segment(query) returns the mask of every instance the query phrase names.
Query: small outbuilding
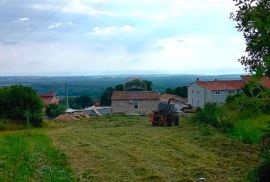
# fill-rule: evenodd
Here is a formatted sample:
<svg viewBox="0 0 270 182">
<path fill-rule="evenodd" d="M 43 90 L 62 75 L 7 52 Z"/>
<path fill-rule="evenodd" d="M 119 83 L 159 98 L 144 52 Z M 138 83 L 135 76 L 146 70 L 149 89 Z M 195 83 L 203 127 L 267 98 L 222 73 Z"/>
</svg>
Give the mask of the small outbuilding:
<svg viewBox="0 0 270 182">
<path fill-rule="evenodd" d="M 41 98 L 45 106 L 47 106 L 51 104 L 56 105 L 58 105 L 60 101 L 60 100 L 56 95 L 54 92 L 50 92 L 46 93 L 39 94 L 39 95 Z"/>
<path fill-rule="evenodd" d="M 131 115 L 145 115 L 150 112 L 158 109 L 158 105 L 160 101 L 159 99 L 160 95 L 158 92 L 150 91 L 114 91 L 111 98 L 112 102 L 112 113 L 119 113 Z"/>
</svg>

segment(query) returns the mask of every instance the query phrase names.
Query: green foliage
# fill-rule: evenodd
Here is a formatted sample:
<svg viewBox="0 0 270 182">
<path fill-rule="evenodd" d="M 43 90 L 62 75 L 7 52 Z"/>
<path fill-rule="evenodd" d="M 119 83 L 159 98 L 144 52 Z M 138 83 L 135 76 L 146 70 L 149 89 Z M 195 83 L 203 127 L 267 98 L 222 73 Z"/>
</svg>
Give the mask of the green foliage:
<svg viewBox="0 0 270 182">
<path fill-rule="evenodd" d="M 119 84 L 115 86 L 115 90 L 119 91 L 123 91 L 124 89 L 124 85 L 123 84 Z"/>
<path fill-rule="evenodd" d="M 116 90 L 112 87 L 107 87 L 109 88 L 106 88 L 104 92 L 102 94 L 100 98 L 101 104 L 103 106 L 110 106 L 111 104 L 111 98 L 113 91 L 114 91 Z"/>
<path fill-rule="evenodd" d="M 129 81 L 124 84 L 124 90 L 129 91 L 152 91 L 152 87 L 153 85 L 151 81 L 136 79 Z"/>
<path fill-rule="evenodd" d="M 88 96 L 78 96 L 80 97 L 76 97 L 76 104 L 80 106 L 82 108 L 86 108 L 92 106 L 93 106 L 94 102 L 93 103 L 93 99 Z"/>
<path fill-rule="evenodd" d="M 243 56 L 239 61 L 247 68 L 245 69 L 252 72 L 256 72 L 262 75 L 264 74 L 270 76 L 270 16 L 270 5 L 269 0 L 234 0 L 239 10 L 237 10 L 236 14 L 232 16 L 233 20 L 237 22 L 237 27 L 238 31 L 243 32 L 247 47 L 246 48 L 247 56 Z"/>
<path fill-rule="evenodd" d="M 25 112 L 29 112 L 30 116 L 29 117 L 31 124 L 35 126 L 41 126 L 42 122 L 43 114 L 42 112 L 43 106 L 41 99 L 32 88 L 23 86 L 21 85 L 13 85 L 15 86 L 5 87 L 0 89 L 0 117 L 8 119 L 15 120 L 22 123 L 26 122 Z"/>
<path fill-rule="evenodd" d="M 232 126 L 230 122 L 227 122 L 226 117 L 226 116 L 224 113 L 224 112 L 220 106 L 215 103 L 207 103 L 203 108 L 198 110 L 193 119 L 196 121 L 205 123 L 225 131 L 229 130 Z"/>
<path fill-rule="evenodd" d="M 83 96 L 75 97 L 74 96 L 68 97 L 68 98 L 69 107 L 73 109 L 82 109 L 93 106 L 94 102 L 92 98 L 90 96 L 86 96 L 82 95 Z M 67 99 L 65 96 L 62 100 L 61 98 L 60 105 L 66 105 L 66 99 Z"/>
<path fill-rule="evenodd" d="M 51 104 L 49 105 L 48 105 L 46 109 L 46 113 L 49 118 L 54 118 L 62 114 L 66 111 L 67 107 L 63 105 L 59 104 L 61 105 L 57 105 Z"/>
<path fill-rule="evenodd" d="M 229 133 L 231 137 L 237 138 L 241 140 L 246 143 L 260 143 L 262 139 L 262 138 L 269 127 L 270 120 L 269 115 L 268 115 L 261 114 L 257 116 L 251 116 L 247 117 L 247 116 L 244 117 L 238 116 L 238 119 L 234 120 L 234 123 L 232 128 L 230 132 Z"/>
<path fill-rule="evenodd" d="M 176 87 L 175 89 L 167 88 L 165 92 L 166 93 L 181 96 L 179 97 L 187 98 L 188 96 L 188 87 L 186 86 L 182 86 L 184 87 Z"/>
<path fill-rule="evenodd" d="M 68 182 L 75 181 L 73 177 L 70 169 L 67 164 L 67 160 L 65 155 L 60 151 L 54 148 L 51 141 L 47 136 L 34 133 L 31 137 L 27 137 L 26 135 L 20 134 L 0 135 L 0 181 L 18 181 L 22 182 L 33 181 L 59 181 Z"/>
<path fill-rule="evenodd" d="M 270 178 L 270 150 L 266 150 L 262 152 L 262 161 L 258 168 L 252 171 L 251 172 L 249 175 L 249 181 L 252 182 L 268 182 Z"/>
</svg>

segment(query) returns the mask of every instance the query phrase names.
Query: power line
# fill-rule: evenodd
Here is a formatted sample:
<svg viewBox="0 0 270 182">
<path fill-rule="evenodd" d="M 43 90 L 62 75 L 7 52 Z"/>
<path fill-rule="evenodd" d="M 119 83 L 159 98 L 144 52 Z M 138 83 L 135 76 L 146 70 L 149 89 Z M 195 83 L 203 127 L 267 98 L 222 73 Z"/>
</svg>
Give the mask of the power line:
<svg viewBox="0 0 270 182">
<path fill-rule="evenodd" d="M 19 44 L 18 43 L 25 39 L 40 27 L 46 23 L 49 20 L 55 17 L 55 16 L 58 12 L 60 10 L 68 4 L 71 2 L 69 0 L 69 2 L 65 0 L 60 0 L 53 4 L 52 6 L 48 11 L 41 16 L 41 18 L 29 26 L 19 33 L 19 37 L 11 42 L 17 42 L 14 44 L 12 44 L 5 47 L 4 49 L 0 50 L 0 54 L 5 51 L 9 50 L 10 48 L 15 46 Z M 55 10 L 56 8 L 56 11 L 52 11 Z"/>
</svg>

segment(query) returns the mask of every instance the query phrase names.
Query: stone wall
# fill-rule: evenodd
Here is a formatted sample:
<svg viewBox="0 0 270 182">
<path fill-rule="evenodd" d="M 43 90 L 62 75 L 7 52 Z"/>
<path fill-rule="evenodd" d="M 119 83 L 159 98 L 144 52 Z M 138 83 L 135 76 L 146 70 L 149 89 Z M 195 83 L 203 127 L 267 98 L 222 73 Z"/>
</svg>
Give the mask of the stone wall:
<svg viewBox="0 0 270 182">
<path fill-rule="evenodd" d="M 141 114 L 145 115 L 150 112 L 158 109 L 159 99 L 151 100 L 133 100 L 133 103 L 128 100 L 112 100 L 112 113 L 122 113 L 131 115 L 136 114 Z M 138 101 L 138 108 L 134 108 L 134 102 Z"/>
</svg>

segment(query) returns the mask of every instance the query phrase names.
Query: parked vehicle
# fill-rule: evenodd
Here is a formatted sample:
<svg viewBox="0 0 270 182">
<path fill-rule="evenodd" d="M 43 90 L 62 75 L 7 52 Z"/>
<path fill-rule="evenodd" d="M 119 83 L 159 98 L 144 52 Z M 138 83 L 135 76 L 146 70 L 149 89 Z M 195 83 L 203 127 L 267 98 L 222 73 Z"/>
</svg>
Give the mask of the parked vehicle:
<svg viewBox="0 0 270 182">
<path fill-rule="evenodd" d="M 171 127 L 172 125 L 177 126 L 179 125 L 179 111 L 178 113 L 173 102 L 172 103 L 173 99 L 169 99 L 169 101 L 167 102 L 160 102 L 158 106 L 158 110 L 156 110 L 148 114 L 148 120 L 151 124 L 152 122 L 152 126 L 166 126 Z"/>
</svg>

